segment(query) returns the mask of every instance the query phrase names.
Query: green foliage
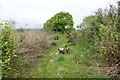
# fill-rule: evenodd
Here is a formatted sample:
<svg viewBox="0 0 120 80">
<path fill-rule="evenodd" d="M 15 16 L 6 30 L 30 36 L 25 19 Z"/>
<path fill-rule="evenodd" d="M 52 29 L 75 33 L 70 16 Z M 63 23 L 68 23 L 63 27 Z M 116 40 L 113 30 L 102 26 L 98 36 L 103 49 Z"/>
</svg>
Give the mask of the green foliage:
<svg viewBox="0 0 120 80">
<path fill-rule="evenodd" d="M 68 38 L 68 41 L 66 42 L 73 44 L 78 44 L 79 42 L 79 38 L 80 34 L 79 31 L 74 30 L 74 32 L 73 30 L 70 34 L 69 32 L 66 37 Z"/>
<path fill-rule="evenodd" d="M 108 63 L 106 64 L 111 65 L 115 62 L 120 60 L 120 56 L 118 50 L 118 34 L 116 30 L 116 26 L 114 25 L 110 25 L 106 27 L 106 26 L 101 25 L 99 29 L 100 29 L 100 34 L 99 34 L 101 38 L 101 42 L 100 40 L 101 45 L 100 52 L 102 56 L 103 62 Z"/>
<path fill-rule="evenodd" d="M 61 34 L 57 33 L 53 35 L 54 40 L 59 40 L 60 36 L 60 35 Z"/>
<path fill-rule="evenodd" d="M 2 51 L 2 72 L 3 76 L 1 77 L 8 77 L 11 70 L 10 63 L 11 58 L 14 53 L 14 49 L 13 51 L 14 47 L 14 43 L 12 37 L 10 37 L 10 36 L 12 32 L 12 30 L 9 26 L 13 25 L 12 24 L 12 23 L 6 20 L 2 21 L 0 21 L 1 25 L 2 23 L 1 28 L 3 28 L 2 31 L 2 37 L 0 43 L 1 41 Z"/>
<path fill-rule="evenodd" d="M 65 32 L 70 32 L 73 28 L 73 24 L 74 24 L 73 20 L 72 15 L 67 12 L 60 12 L 56 14 L 51 18 L 52 19 L 46 20 L 48 21 L 44 23 L 44 28 L 47 28 L 56 32 L 60 32 L 64 33 Z"/>
<path fill-rule="evenodd" d="M 0 21 L 0 25 L 2 28 L 2 35 L 0 43 L 2 52 L 0 52 L 0 54 L 2 57 L 2 61 L 0 61 L 1 66 L 2 64 L 3 70 L 3 77 L 9 77 L 11 74 L 12 76 L 11 71 L 17 71 L 12 73 L 15 75 L 13 77 L 23 76 L 30 67 L 34 67 L 32 66 L 35 65 L 36 59 L 39 56 L 41 56 L 40 53 L 45 53 L 43 52 L 47 53 L 43 55 L 40 60 L 40 64 L 38 63 L 37 67 L 36 67 L 32 70 L 30 70 L 32 72 L 29 74 L 25 74 L 26 75 L 30 77 L 61 77 L 65 78 L 70 77 L 81 78 L 102 77 L 101 72 L 94 67 L 93 69 L 92 66 L 100 66 L 98 65 L 99 63 L 98 62 L 101 62 L 105 64 L 103 65 L 108 65 L 110 66 L 116 62 L 120 62 L 119 40 L 118 38 L 120 33 L 118 32 L 119 30 L 119 15 L 117 15 L 117 10 L 118 9 L 111 5 L 110 4 L 110 8 L 105 10 L 99 9 L 96 11 L 94 15 L 87 16 L 83 21 L 83 22 L 77 27 L 81 29 L 77 31 L 73 29 L 73 22 L 72 15 L 71 15 L 67 12 L 62 12 L 58 13 L 55 15 L 45 23 L 44 24 L 44 28 L 49 30 L 49 29 L 56 32 L 55 34 L 49 35 L 50 33 L 43 31 L 39 32 L 27 32 L 23 29 L 19 29 L 17 30 L 19 37 L 20 38 L 16 37 L 15 39 L 13 39 L 12 32 L 13 32 L 11 28 L 10 29 L 11 22 L 7 21 Z M 59 47 L 63 46 L 65 44 L 69 46 L 70 50 L 69 53 L 71 54 L 66 54 L 62 55 L 62 54 L 58 55 L 56 54 Z M 15 50 L 13 49 L 17 46 L 14 45 L 21 43 L 17 48 L 18 52 L 19 55 L 15 55 Z M 17 60 L 16 62 L 11 60 L 16 58 L 16 56 L 18 56 Z M 76 45 L 70 45 L 68 44 L 69 42 L 73 44 L 78 44 Z M 62 34 L 62 35 L 57 32 L 64 33 L 66 33 L 65 35 Z M 68 33 L 67 38 L 64 37 Z M 50 60 L 54 60 L 51 63 Z M 103 77 L 107 77 L 104 74 Z M 12 65 L 10 63 L 14 62 Z M 13 40 L 17 39 L 16 41 Z"/>
<path fill-rule="evenodd" d="M 110 5 L 110 9 L 108 9 L 108 12 L 106 11 L 103 12 L 108 14 L 102 17 L 104 18 L 100 18 L 104 20 L 105 18 L 107 23 L 106 25 L 103 20 L 102 22 L 101 20 L 101 25 L 99 27 L 99 35 L 101 39 L 101 40 L 98 41 L 100 45 L 99 44 L 100 48 L 99 51 L 101 55 L 101 58 L 103 59 L 101 59 L 103 63 L 110 66 L 115 63 L 120 61 L 120 57 L 118 49 L 118 39 L 117 24 L 117 18 L 118 20 L 117 16 L 118 17 L 116 13 L 117 13 L 117 10 L 114 6 Z"/>
<path fill-rule="evenodd" d="M 52 43 L 53 46 L 57 46 L 57 44 L 54 40 Z"/>
<path fill-rule="evenodd" d="M 120 61 L 120 60 L 119 56 L 120 57 L 118 49 L 118 34 L 120 34 L 116 31 L 118 31 L 117 25 L 118 23 L 117 19 L 118 21 L 117 8 L 112 5 L 111 4 L 109 9 L 101 10 L 103 9 L 98 9 L 95 13 L 95 15 L 89 16 L 84 19 L 82 23 L 77 27 L 80 27 L 80 32 L 81 30 L 84 39 L 86 40 L 86 39 L 91 42 L 92 41 L 94 43 L 91 48 L 91 54 L 95 53 L 94 54 L 93 56 L 97 55 L 97 59 L 102 60 L 100 61 L 106 65 L 109 65 L 110 66 L 117 61 Z"/>
</svg>

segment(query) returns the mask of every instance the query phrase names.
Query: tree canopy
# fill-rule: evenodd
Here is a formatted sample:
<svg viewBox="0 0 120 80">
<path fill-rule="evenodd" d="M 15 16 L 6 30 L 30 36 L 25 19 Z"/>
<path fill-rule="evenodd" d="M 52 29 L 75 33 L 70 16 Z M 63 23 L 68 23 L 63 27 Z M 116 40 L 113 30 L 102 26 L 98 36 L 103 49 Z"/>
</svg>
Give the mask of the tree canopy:
<svg viewBox="0 0 120 80">
<path fill-rule="evenodd" d="M 48 28 L 56 32 L 70 32 L 73 28 L 73 26 L 74 24 L 72 15 L 67 12 L 60 12 L 56 14 L 44 23 L 44 28 Z"/>
</svg>

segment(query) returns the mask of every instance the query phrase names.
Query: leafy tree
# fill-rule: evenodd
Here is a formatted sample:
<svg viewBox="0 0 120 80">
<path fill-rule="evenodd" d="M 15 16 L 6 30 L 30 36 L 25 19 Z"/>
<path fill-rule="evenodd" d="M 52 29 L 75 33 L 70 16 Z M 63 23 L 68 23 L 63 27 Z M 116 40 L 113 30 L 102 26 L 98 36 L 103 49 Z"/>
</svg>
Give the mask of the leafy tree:
<svg viewBox="0 0 120 80">
<path fill-rule="evenodd" d="M 73 26 L 74 24 L 72 15 L 67 12 L 60 12 L 56 14 L 51 18 L 44 23 L 44 28 L 47 28 L 52 30 L 56 32 L 70 32 L 73 28 Z"/>
<path fill-rule="evenodd" d="M 100 24 L 102 23 L 98 22 L 98 19 L 96 15 L 92 15 L 85 17 L 85 19 L 83 21 L 78 27 L 80 27 L 83 35 L 83 37 L 88 37 L 89 39 L 93 39 L 98 38 L 99 29 L 98 29 Z"/>
<path fill-rule="evenodd" d="M 116 64 L 116 62 L 120 62 L 120 58 L 119 47 L 118 34 L 120 34 L 118 31 L 119 29 L 119 6 L 117 11 L 117 8 L 114 6 L 112 5 L 111 4 L 109 9 L 98 9 L 95 13 L 95 14 L 91 16 L 87 16 L 79 26 L 81 27 L 81 31 L 83 35 L 84 38 L 88 40 L 92 38 L 92 40 L 93 40 L 95 44 L 93 46 L 91 50 L 91 54 L 94 53 L 96 53 L 98 55 L 97 58 L 98 60 L 98 56 L 100 58 L 101 62 L 107 65 L 111 66 L 112 64 Z"/>
</svg>

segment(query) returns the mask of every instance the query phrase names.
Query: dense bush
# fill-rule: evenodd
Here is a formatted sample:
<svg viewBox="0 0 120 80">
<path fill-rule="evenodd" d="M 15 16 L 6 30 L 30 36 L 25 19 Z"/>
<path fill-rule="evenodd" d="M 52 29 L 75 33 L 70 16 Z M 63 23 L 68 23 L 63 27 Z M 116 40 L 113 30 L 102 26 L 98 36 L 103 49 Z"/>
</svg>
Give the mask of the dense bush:
<svg viewBox="0 0 120 80">
<path fill-rule="evenodd" d="M 101 60 L 102 63 L 104 63 L 104 65 L 108 65 L 110 66 L 115 63 L 120 61 L 120 55 L 118 49 L 118 33 L 119 35 L 117 27 L 118 21 L 116 20 L 118 20 L 117 16 L 118 18 L 117 12 L 117 8 L 112 5 L 111 4 L 109 9 L 101 10 L 103 9 L 98 9 L 95 14 L 96 15 L 89 16 L 85 18 L 79 27 L 80 27 L 80 31 L 82 32 L 83 37 L 87 39 L 88 40 L 93 41 L 94 44 L 92 45 L 91 49 L 91 53 L 94 57 L 96 55 L 97 59 Z M 91 57 L 93 58 L 92 55 Z"/>
<path fill-rule="evenodd" d="M 102 61 L 103 62 L 106 64 L 111 66 L 111 65 L 117 61 L 117 63 L 120 59 L 120 55 L 118 51 L 118 33 L 117 33 L 115 28 L 117 27 L 115 26 L 109 25 L 111 26 L 106 27 L 102 25 L 100 27 L 100 35 L 102 40 L 99 42 L 101 43 L 100 46 L 100 52 L 102 56 L 101 55 Z"/>
<path fill-rule="evenodd" d="M 118 17 L 117 12 L 117 10 L 114 6 L 110 5 L 110 9 L 108 9 L 108 12 L 104 11 L 102 15 L 103 15 L 103 19 L 102 17 L 103 20 L 106 19 L 107 19 L 106 21 L 108 20 L 107 24 L 102 23 L 105 21 L 102 21 L 101 20 L 101 25 L 99 25 L 99 34 L 98 34 L 100 38 L 100 40 L 98 42 L 100 43 L 99 47 L 100 45 L 100 49 L 99 50 L 101 55 L 102 61 L 104 64 L 111 66 L 115 63 L 120 61 L 120 55 L 118 51 L 118 37 L 117 22 L 118 18 L 116 17 Z M 107 15 L 104 15 L 104 13 L 107 13 Z"/>
<path fill-rule="evenodd" d="M 9 36 L 12 34 L 12 29 L 10 27 L 12 24 L 13 23 L 6 20 L 2 21 L 0 21 L 1 25 L 0 24 L 2 31 L 2 36 L 0 41 L 2 48 L 1 47 L 2 51 L 2 76 L 3 78 L 8 77 L 9 77 L 9 75 L 12 69 L 10 65 L 10 61 L 12 56 L 14 56 L 14 44 L 13 37 Z"/>
</svg>

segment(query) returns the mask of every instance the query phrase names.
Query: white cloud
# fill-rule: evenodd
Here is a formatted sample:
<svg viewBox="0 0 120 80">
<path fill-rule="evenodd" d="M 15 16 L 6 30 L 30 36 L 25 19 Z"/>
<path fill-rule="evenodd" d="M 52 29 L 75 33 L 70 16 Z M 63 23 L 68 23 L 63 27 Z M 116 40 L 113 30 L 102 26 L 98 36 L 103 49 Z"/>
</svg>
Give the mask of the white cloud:
<svg viewBox="0 0 120 80">
<path fill-rule="evenodd" d="M 35 21 L 39 23 L 43 23 L 48 19 L 58 12 L 62 11 L 66 11 L 71 13 L 73 16 L 75 24 L 79 24 L 82 19 L 86 16 L 91 14 L 92 12 L 93 11 L 94 11 L 99 8 L 104 8 L 109 5 L 108 4 L 109 2 L 114 3 L 115 3 L 115 0 L 2 0 L 0 1 L 1 7 L 0 17 L 3 19 L 12 19 L 18 21 L 16 22 L 20 22 L 31 23 L 32 21 L 35 22 Z"/>
</svg>

